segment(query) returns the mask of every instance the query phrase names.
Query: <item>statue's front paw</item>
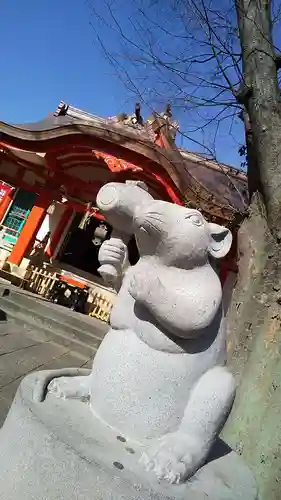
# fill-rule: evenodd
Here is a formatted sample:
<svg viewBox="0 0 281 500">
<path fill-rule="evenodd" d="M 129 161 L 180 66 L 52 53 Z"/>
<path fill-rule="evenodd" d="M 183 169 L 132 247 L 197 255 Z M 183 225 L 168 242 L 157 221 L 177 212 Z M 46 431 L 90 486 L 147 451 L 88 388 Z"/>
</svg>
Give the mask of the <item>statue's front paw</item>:
<svg viewBox="0 0 281 500">
<path fill-rule="evenodd" d="M 130 293 L 135 300 L 144 301 L 149 301 L 151 297 L 156 294 L 161 293 L 163 287 L 158 276 L 156 272 L 154 272 L 149 263 L 145 262 L 135 268 L 131 275 L 128 288 Z"/>
<path fill-rule="evenodd" d="M 129 289 L 128 287 L 129 292 L 134 299 L 139 301 L 143 300 L 147 297 L 148 291 L 148 277 L 139 272 L 134 272 L 134 273 L 131 277 L 129 284 Z"/>
<path fill-rule="evenodd" d="M 148 451 L 144 452 L 140 460 L 146 470 L 154 472 L 158 479 L 162 479 L 166 480 L 170 483 L 177 484 L 182 482 L 191 477 L 202 464 L 206 454 L 200 443 L 193 437 L 183 433 L 175 432 L 164 436 L 155 442 L 153 446 Z"/>
<path fill-rule="evenodd" d="M 50 393 L 57 397 L 65 399 L 78 399 L 82 401 L 85 401 L 89 399 L 90 392 L 89 387 L 89 380 L 88 376 L 78 376 L 76 377 L 61 377 L 55 378 L 49 383 L 48 388 L 48 393 Z"/>
</svg>

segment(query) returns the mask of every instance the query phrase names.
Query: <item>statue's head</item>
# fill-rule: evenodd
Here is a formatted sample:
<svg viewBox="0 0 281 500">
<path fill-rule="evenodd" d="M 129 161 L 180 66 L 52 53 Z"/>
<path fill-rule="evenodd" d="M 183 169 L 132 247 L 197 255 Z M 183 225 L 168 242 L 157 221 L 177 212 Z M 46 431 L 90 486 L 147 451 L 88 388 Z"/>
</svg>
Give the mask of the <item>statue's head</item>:
<svg viewBox="0 0 281 500">
<path fill-rule="evenodd" d="M 173 265 L 185 268 L 203 265 L 210 257 L 218 259 L 223 257 L 229 252 L 232 242 L 232 236 L 230 230 L 224 227 L 213 223 L 208 223 L 199 211 L 162 201 L 155 200 L 136 211 L 134 222 L 136 239 L 141 257 L 142 255 L 158 255 L 165 265 Z"/>
</svg>

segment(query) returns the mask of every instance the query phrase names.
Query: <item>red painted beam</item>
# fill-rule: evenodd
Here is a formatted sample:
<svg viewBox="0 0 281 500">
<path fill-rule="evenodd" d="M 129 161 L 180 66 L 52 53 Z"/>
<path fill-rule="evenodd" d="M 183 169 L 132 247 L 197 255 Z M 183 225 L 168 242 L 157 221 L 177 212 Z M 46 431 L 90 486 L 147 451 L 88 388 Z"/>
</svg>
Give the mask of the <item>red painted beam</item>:
<svg viewBox="0 0 281 500">
<path fill-rule="evenodd" d="M 171 200 L 177 204 L 183 205 L 181 194 L 163 168 L 161 174 L 156 172 L 152 170 L 149 172 L 145 170 L 136 172 L 134 170 L 134 165 L 130 164 L 131 168 L 119 170 L 116 174 L 124 176 L 124 174 L 131 175 L 131 173 L 136 173 L 138 178 L 148 181 L 148 183 L 153 183 L 152 188 L 157 191 L 160 191 L 155 187 L 160 185 L 163 188 L 161 191 L 163 197 L 163 189 L 166 193 L 168 195 L 167 199 Z M 83 163 L 86 157 L 81 154 L 87 152 L 87 148 L 73 148 L 73 153 L 75 153 L 75 160 L 77 163 L 77 165 L 72 165 L 71 168 L 74 168 L 79 165 L 79 162 Z M 96 162 L 93 160 L 94 165 L 89 164 L 85 164 L 84 167 L 94 168 Z M 100 166 L 104 165 L 108 169 L 107 163 L 101 159 L 102 163 Z M 65 168 L 62 163 L 61 168 L 64 173 Z M 118 162 L 123 162 L 118 158 L 114 158 Z M 89 152 L 89 156 L 90 156 L 95 154 Z M 59 154 L 63 154 L 61 150 Z M 111 160 L 114 160 L 113 156 Z M 109 157 L 112 155 L 108 155 Z"/>
</svg>

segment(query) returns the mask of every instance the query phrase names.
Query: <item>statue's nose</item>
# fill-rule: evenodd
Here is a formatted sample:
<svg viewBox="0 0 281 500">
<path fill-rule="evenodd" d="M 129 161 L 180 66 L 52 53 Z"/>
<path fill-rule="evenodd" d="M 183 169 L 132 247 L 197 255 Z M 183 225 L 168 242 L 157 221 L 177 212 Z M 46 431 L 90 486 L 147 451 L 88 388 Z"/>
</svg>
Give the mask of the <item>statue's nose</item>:
<svg viewBox="0 0 281 500">
<path fill-rule="evenodd" d="M 119 198 L 118 194 L 118 190 L 114 184 L 110 183 L 102 187 L 98 193 L 96 200 L 97 205 L 100 210 L 102 211 L 106 211 L 114 209 L 118 204 Z"/>
</svg>

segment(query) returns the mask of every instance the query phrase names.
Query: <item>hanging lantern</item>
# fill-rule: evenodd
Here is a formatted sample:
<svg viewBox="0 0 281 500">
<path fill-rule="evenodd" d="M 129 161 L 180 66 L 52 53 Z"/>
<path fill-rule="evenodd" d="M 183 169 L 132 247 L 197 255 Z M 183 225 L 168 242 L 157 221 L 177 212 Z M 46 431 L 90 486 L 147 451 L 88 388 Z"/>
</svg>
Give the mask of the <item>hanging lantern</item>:
<svg viewBox="0 0 281 500">
<path fill-rule="evenodd" d="M 61 185 L 60 188 L 60 203 L 64 204 L 68 202 L 68 195 L 66 187 L 63 185 Z"/>
<path fill-rule="evenodd" d="M 91 219 L 92 205 L 92 203 L 90 202 L 88 202 L 86 208 L 86 210 L 79 224 L 79 229 L 85 230 L 88 225 Z"/>
<path fill-rule="evenodd" d="M 102 223 L 95 229 L 94 234 L 94 239 L 93 237 L 92 243 L 96 246 L 100 246 L 106 238 L 107 234 L 107 228 L 105 224 Z"/>
</svg>

